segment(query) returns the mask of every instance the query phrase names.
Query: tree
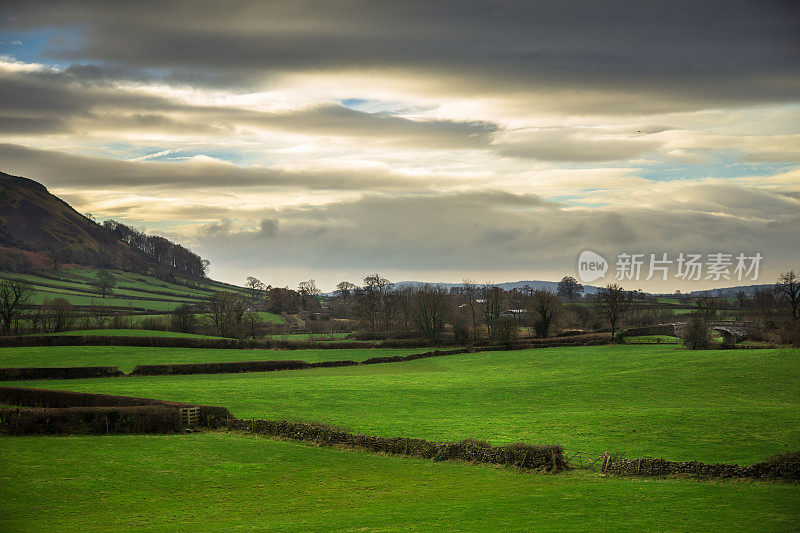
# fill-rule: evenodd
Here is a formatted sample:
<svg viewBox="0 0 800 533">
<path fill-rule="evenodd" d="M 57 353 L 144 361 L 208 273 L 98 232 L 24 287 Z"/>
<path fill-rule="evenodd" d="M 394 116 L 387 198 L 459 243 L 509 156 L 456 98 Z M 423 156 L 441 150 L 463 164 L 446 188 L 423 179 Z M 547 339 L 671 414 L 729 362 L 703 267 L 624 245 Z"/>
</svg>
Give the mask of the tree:
<svg viewBox="0 0 800 533">
<path fill-rule="evenodd" d="M 696 313 L 704 322 L 707 326 L 715 318 L 718 310 L 719 304 L 717 299 L 709 294 L 703 294 L 695 299 L 695 306 L 697 310 Z"/>
<path fill-rule="evenodd" d="M 298 291 L 301 296 L 301 303 L 305 311 L 308 307 L 308 302 L 313 300 L 317 298 L 321 293 L 321 292 L 316 286 L 314 278 L 300 283 L 298 287 Z"/>
<path fill-rule="evenodd" d="M 247 309 L 244 300 L 240 297 L 230 292 L 222 291 L 214 294 L 208 298 L 206 305 L 211 325 L 214 327 L 218 335 L 222 337 L 235 337 L 241 325 L 243 315 Z"/>
<path fill-rule="evenodd" d="M 501 316 L 504 293 L 501 287 L 484 285 L 482 289 L 482 294 L 484 301 L 484 316 L 490 338 L 494 338 L 494 328 Z"/>
<path fill-rule="evenodd" d="M 247 310 L 243 315 L 242 320 L 243 328 L 246 334 L 249 338 L 256 339 L 258 332 L 258 326 L 261 321 L 260 317 L 257 312 L 251 310 Z"/>
<path fill-rule="evenodd" d="M 190 304 L 183 304 L 173 310 L 170 315 L 171 329 L 174 331 L 186 333 L 194 333 L 197 325 L 197 320 L 194 309 Z"/>
<path fill-rule="evenodd" d="M 98 291 L 104 299 L 107 294 L 111 294 L 112 290 L 116 285 L 116 278 L 108 271 L 104 269 L 97 270 L 96 277 L 92 280 L 92 285 L 96 287 Z"/>
<path fill-rule="evenodd" d="M 517 337 L 519 327 L 518 324 L 517 319 L 512 316 L 501 316 L 493 320 L 491 331 L 491 339 L 495 342 L 508 345 L 512 344 Z"/>
<path fill-rule="evenodd" d="M 394 285 L 376 273 L 363 278 L 363 288 L 357 292 L 356 305 L 356 313 L 363 326 L 376 333 L 380 328 L 386 331 L 390 329 L 394 311 L 396 310 L 390 297 Z"/>
<path fill-rule="evenodd" d="M 418 328 L 432 344 L 438 344 L 441 340 L 444 329 L 445 322 L 450 315 L 451 310 L 449 297 L 447 291 L 443 288 L 437 286 L 425 285 L 415 290 L 414 301 L 414 320 Z"/>
<path fill-rule="evenodd" d="M 0 332 L 4 335 L 11 335 L 12 327 L 16 328 L 20 316 L 24 307 L 36 291 L 24 280 L 18 278 L 16 279 L 4 280 L 0 281 Z"/>
<path fill-rule="evenodd" d="M 548 291 L 540 290 L 534 292 L 532 296 L 531 307 L 529 311 L 533 319 L 533 326 L 536 337 L 540 338 L 544 338 L 548 337 L 551 324 L 555 318 L 560 309 L 561 305 L 556 295 Z"/>
<path fill-rule="evenodd" d="M 705 349 L 709 347 L 711 343 L 711 334 L 707 324 L 701 317 L 695 316 L 690 321 L 683 335 L 683 340 L 684 344 L 687 348 L 692 350 Z"/>
<path fill-rule="evenodd" d="M 628 311 L 630 307 L 630 301 L 627 294 L 622 287 L 615 283 L 599 289 L 595 299 L 595 307 L 597 314 L 608 322 L 611 329 L 612 340 L 615 336 L 618 322 Z"/>
<path fill-rule="evenodd" d="M 251 294 L 253 299 L 257 299 L 260 293 L 265 290 L 266 286 L 261 280 L 252 276 L 246 277 L 246 286 L 251 290 Z"/>
<path fill-rule="evenodd" d="M 735 295 L 740 309 L 744 308 L 744 304 L 747 298 L 747 294 L 744 290 L 740 290 L 735 293 Z"/>
<path fill-rule="evenodd" d="M 479 310 L 478 307 L 478 289 L 476 285 L 473 281 L 466 279 L 463 280 L 462 292 L 465 299 L 465 304 L 469 317 L 471 329 L 470 332 L 470 339 L 473 343 L 477 339 L 478 333 Z"/>
<path fill-rule="evenodd" d="M 559 282 L 557 290 L 558 295 L 568 300 L 570 300 L 578 297 L 584 292 L 584 288 L 573 276 L 566 276 Z"/>
<path fill-rule="evenodd" d="M 356 285 L 347 281 L 343 281 L 337 284 L 335 293 L 339 297 L 344 301 L 348 301 L 353 293 L 357 287 Z"/>
<path fill-rule="evenodd" d="M 780 275 L 775 286 L 776 293 L 787 300 L 790 306 L 792 320 L 796 320 L 800 319 L 800 314 L 797 313 L 800 306 L 800 279 L 793 269 Z"/>
<path fill-rule="evenodd" d="M 41 305 L 39 309 L 41 328 L 44 333 L 52 333 L 68 331 L 73 328 L 75 321 L 75 316 L 74 307 L 64 298 L 59 297 L 52 300 L 45 300 Z"/>
</svg>

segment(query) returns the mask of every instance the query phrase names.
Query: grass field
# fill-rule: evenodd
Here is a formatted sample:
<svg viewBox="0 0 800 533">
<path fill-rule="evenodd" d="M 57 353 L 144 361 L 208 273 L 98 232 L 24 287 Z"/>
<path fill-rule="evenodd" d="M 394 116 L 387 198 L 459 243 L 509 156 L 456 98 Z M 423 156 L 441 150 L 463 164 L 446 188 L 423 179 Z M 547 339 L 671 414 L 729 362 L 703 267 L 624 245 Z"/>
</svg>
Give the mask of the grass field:
<svg viewBox="0 0 800 533">
<path fill-rule="evenodd" d="M 169 311 L 182 304 L 198 303 L 207 298 L 216 291 L 225 290 L 245 294 L 246 290 L 242 288 L 209 280 L 206 286 L 187 286 L 166 282 L 154 277 L 117 270 L 110 271 L 118 283 L 111 295 L 103 299 L 91 284 L 97 273 L 95 269 L 81 269 L 42 270 L 29 274 L 0 273 L 1 278 L 22 278 L 29 282 L 37 292 L 31 300 L 32 304 L 39 305 L 46 299 L 63 298 L 77 306 L 102 305 L 119 308 L 130 307 L 137 310 Z M 283 319 L 267 313 L 266 321 L 281 323 Z"/>
<path fill-rule="evenodd" d="M 430 438 L 434 440 L 486 439 L 494 443 L 524 442 L 562 445 L 571 450 L 598 453 L 608 450 L 631 457 L 648 456 L 679 460 L 723 461 L 749 465 L 774 454 L 800 449 L 800 349 L 689 351 L 672 346 L 605 346 L 601 347 L 559 348 L 466 354 L 406 362 L 342 368 L 263 373 L 17 382 L 13 385 L 123 394 L 226 406 L 238 417 L 285 418 L 328 422 L 369 434 Z M 34 355 L 11 349 L 0 352 L 5 362 L 29 360 Z M 276 358 L 308 359 L 299 350 Z M 353 350 L 335 351 L 335 358 L 354 358 Z M 42 351 L 38 364 L 56 357 Z M 83 360 L 99 363 L 96 354 Z M 238 351 L 230 357 L 243 358 Z M 114 359 L 104 364 L 120 364 Z"/>
<path fill-rule="evenodd" d="M 186 333 L 167 331 L 159 331 L 135 329 L 95 329 L 93 330 L 78 330 L 44 334 L 48 336 L 109 336 L 113 337 L 124 336 L 142 337 L 163 338 L 194 338 L 217 339 L 222 337 L 218 337 Z"/>
<path fill-rule="evenodd" d="M 800 528 L 798 486 L 775 483 L 606 478 L 584 471 L 547 475 L 454 462 L 438 462 L 331 449 L 236 434 L 205 434 L 170 436 L 34 437 L 0 438 L 0 530 L 8 531 L 173 530 L 372 531 L 577 531 L 792 531 Z"/>
<path fill-rule="evenodd" d="M 429 351 L 429 348 L 407 349 L 378 348 L 374 349 L 319 349 L 285 350 L 259 349 L 252 350 L 226 349 L 168 348 L 112 346 L 58 346 L 47 347 L 0 348 L 0 367 L 42 366 L 49 367 L 80 366 L 118 366 L 123 372 L 129 372 L 135 365 L 142 364 L 192 363 L 267 360 L 301 360 L 309 362 L 340 360 L 362 360 L 374 357 L 394 355 L 407 355 L 411 353 Z"/>
</svg>

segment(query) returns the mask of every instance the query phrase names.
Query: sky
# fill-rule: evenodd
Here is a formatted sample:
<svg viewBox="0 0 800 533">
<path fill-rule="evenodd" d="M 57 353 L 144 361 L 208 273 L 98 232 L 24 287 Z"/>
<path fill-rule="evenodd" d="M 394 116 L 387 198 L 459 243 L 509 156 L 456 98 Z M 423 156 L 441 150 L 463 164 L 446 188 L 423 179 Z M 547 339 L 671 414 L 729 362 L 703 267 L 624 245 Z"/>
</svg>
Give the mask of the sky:
<svg viewBox="0 0 800 533">
<path fill-rule="evenodd" d="M 0 170 L 39 181 L 79 210 L 101 220 L 112 218 L 181 242 L 211 261 L 211 277 L 240 284 L 251 274 L 274 286 L 291 286 L 313 277 L 324 291 L 377 271 L 391 280 L 504 282 L 580 276 L 580 252 L 592 250 L 607 261 L 607 274 L 592 283 L 620 282 L 625 288 L 666 291 L 774 282 L 780 272 L 800 267 L 800 5 L 797 1 L 547 2 L 404 1 L 142 2 L 29 2 L 0 7 Z M 701 279 L 686 276 L 680 256 L 700 255 Z M 737 280 L 739 254 L 760 268 Z M 650 261 L 665 255 L 669 271 L 649 272 Z M 642 263 L 640 277 L 626 266 L 629 256 Z"/>
</svg>

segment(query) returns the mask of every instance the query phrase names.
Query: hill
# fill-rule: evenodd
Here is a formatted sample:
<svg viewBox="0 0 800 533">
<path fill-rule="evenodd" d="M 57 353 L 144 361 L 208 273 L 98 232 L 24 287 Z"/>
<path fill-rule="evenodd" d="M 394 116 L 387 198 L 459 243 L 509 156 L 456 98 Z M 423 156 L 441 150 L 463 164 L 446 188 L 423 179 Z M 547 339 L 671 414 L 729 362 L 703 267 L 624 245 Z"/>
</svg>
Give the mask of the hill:
<svg viewBox="0 0 800 533">
<path fill-rule="evenodd" d="M 5 261 L 0 261 L 0 269 L 17 270 L 24 265 L 41 266 L 43 261 L 79 264 L 93 266 L 109 266 L 108 263 L 125 264 L 146 261 L 141 253 L 115 237 L 102 226 L 79 213 L 64 201 L 48 192 L 47 188 L 35 181 L 0 172 L 0 244 Z"/>
<path fill-rule="evenodd" d="M 0 172 L 0 271 L 23 272 L 51 267 L 55 270 L 65 265 L 115 269 L 155 276 L 164 280 L 194 284 L 205 279 L 208 263 L 190 250 L 161 236 L 148 234 L 113 220 L 106 220 L 102 225 L 79 213 L 68 204 L 52 194 L 38 182 Z"/>
</svg>

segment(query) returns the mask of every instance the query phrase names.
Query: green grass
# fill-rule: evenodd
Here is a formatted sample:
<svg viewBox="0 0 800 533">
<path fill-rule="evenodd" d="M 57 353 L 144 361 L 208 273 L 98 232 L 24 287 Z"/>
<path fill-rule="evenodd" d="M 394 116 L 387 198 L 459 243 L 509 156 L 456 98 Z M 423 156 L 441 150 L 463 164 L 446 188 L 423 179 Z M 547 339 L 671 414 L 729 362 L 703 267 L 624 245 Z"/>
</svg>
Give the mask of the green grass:
<svg viewBox="0 0 800 533">
<path fill-rule="evenodd" d="M 283 418 L 329 422 L 368 434 L 454 440 L 472 437 L 500 443 L 522 442 L 562 445 L 571 450 L 598 453 L 608 450 L 631 457 L 652 456 L 676 460 L 697 460 L 751 464 L 777 453 L 800 449 L 800 349 L 690 351 L 671 346 L 604 346 L 464 354 L 400 363 L 287 372 L 19 382 L 13 385 L 132 395 L 226 406 L 238 417 Z M 353 358 L 353 350 L 335 352 L 337 358 Z M 291 358 L 304 359 L 300 352 L 291 352 Z M 1 351 L 0 357 L 9 360 L 8 350 Z M 25 360 L 16 351 L 15 361 Z"/>
<path fill-rule="evenodd" d="M 233 529 L 283 531 L 609 531 L 788 531 L 800 529 L 798 485 L 774 483 L 608 478 L 584 471 L 547 475 L 449 461 L 441 462 L 332 449 L 238 434 L 202 434 L 169 436 L 0 437 L 0 529 L 8 531 L 116 531 L 142 528 L 149 530 L 225 531 Z"/>
<path fill-rule="evenodd" d="M 46 336 L 107 336 L 111 337 L 126 336 L 138 337 L 171 338 L 189 338 L 218 339 L 223 338 L 213 336 L 167 331 L 161 331 L 134 329 L 94 329 L 90 330 L 78 330 L 44 334 Z"/>
<path fill-rule="evenodd" d="M 135 366 L 141 364 L 164 364 L 269 360 L 301 360 L 309 362 L 340 360 L 363 360 L 372 357 L 395 355 L 406 355 L 416 352 L 428 351 L 428 348 L 408 349 L 319 349 L 285 350 L 260 349 L 250 350 L 228 349 L 168 348 L 113 346 L 58 346 L 47 347 L 0 348 L 0 367 L 42 366 L 47 367 L 82 366 L 118 366 L 123 372 L 129 372 Z M 56 382 L 45 382 L 50 386 Z"/>
<path fill-rule="evenodd" d="M 659 341 L 663 343 L 680 343 L 681 339 L 678 337 L 667 335 L 644 335 L 640 336 L 626 336 L 624 341 L 632 344 L 637 343 L 654 343 Z"/>
</svg>

